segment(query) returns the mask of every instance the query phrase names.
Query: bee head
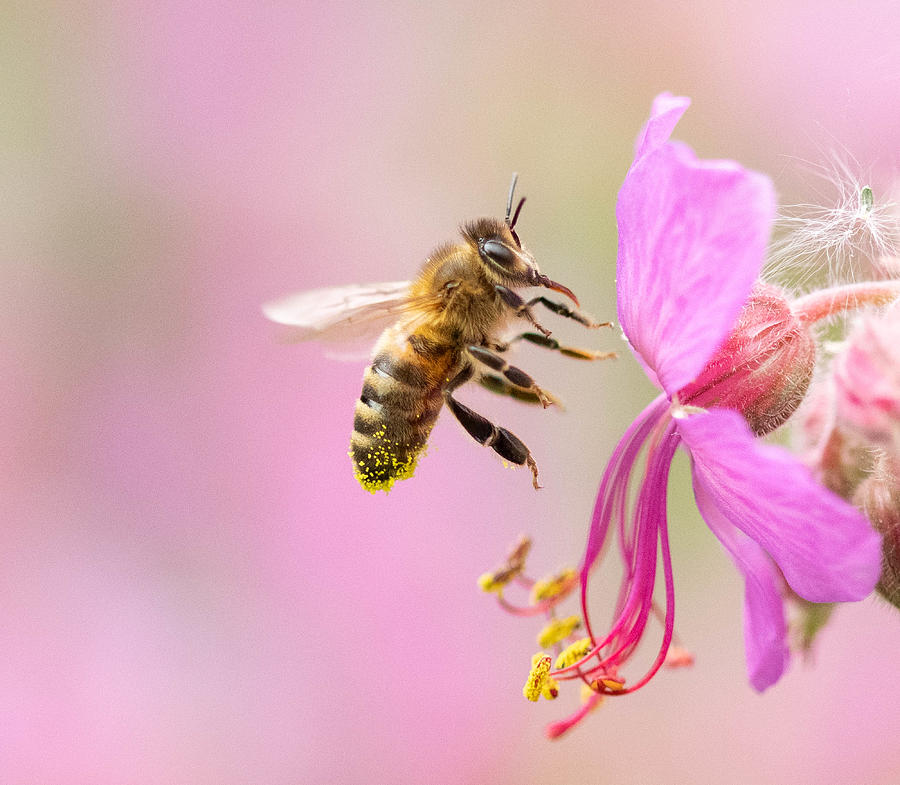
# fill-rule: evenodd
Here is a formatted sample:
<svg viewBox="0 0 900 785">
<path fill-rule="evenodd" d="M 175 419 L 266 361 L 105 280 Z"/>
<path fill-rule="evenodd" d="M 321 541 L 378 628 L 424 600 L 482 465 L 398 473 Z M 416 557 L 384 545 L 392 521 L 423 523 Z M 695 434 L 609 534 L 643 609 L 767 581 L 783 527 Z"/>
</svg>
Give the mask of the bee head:
<svg viewBox="0 0 900 785">
<path fill-rule="evenodd" d="M 490 218 L 479 219 L 468 224 L 463 228 L 463 235 L 476 246 L 481 261 L 506 284 L 517 287 L 529 286 L 549 288 L 565 295 L 578 305 L 577 297 L 566 287 L 550 279 L 540 271 L 535 259 L 521 244 L 514 228 L 515 222 L 525 198 L 522 198 L 511 222 L 507 214 L 506 221 Z"/>
<path fill-rule="evenodd" d="M 506 206 L 505 218 L 503 222 L 491 219 L 482 219 L 467 227 L 465 233 L 477 242 L 479 254 L 482 260 L 514 285 L 523 286 L 539 286 L 563 293 L 579 306 L 577 298 L 570 289 L 550 279 L 541 273 L 533 256 L 524 249 L 516 232 L 515 227 L 525 201 L 525 197 L 521 197 L 513 213 L 512 206 L 518 177 L 517 173 L 513 173 Z"/>
</svg>

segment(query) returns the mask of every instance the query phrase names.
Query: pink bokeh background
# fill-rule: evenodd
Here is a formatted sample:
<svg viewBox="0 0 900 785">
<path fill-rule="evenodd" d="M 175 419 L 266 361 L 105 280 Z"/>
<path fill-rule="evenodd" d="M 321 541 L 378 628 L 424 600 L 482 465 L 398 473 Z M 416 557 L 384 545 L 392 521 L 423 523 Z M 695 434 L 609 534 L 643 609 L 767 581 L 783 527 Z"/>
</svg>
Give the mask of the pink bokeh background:
<svg viewBox="0 0 900 785">
<path fill-rule="evenodd" d="M 860 162 L 879 190 L 897 173 L 900 131 L 897 5 L 885 0 L 855 11 L 840 4 L 499 4 L 169 3 L 13 4 L 3 11 L 3 65 L 0 331 L 2 568 L 0 578 L 0 783 L 719 783 L 895 783 L 900 780 L 899 618 L 875 599 L 839 609 L 810 666 L 796 661 L 784 681 L 761 697 L 745 683 L 740 581 L 695 512 L 684 463 L 675 465 L 671 511 L 679 632 L 698 657 L 693 670 L 662 673 L 644 692 L 606 705 L 569 738 L 550 744 L 541 729 L 570 705 L 528 704 L 520 696 L 537 629 L 500 613 L 474 584 L 523 530 L 535 537 L 534 572 L 546 572 L 578 559 L 599 475 L 614 441 L 652 392 L 632 358 L 590 367 L 525 349 L 518 360 L 566 401 L 567 413 L 541 412 L 470 389 L 464 398 L 522 436 L 539 458 L 546 489 L 534 494 L 526 473 L 508 471 L 443 416 L 414 480 L 373 498 L 355 484 L 345 452 L 363 363 L 334 363 L 313 346 L 284 346 L 260 315 L 259 303 L 299 288 L 404 277 L 465 218 L 501 212 L 512 170 L 529 198 L 518 228 L 546 272 L 570 286 L 597 317 L 614 315 L 615 198 L 652 95 L 666 88 L 695 99 L 677 134 L 706 156 L 729 156 L 772 175 L 785 202 L 810 199 L 799 159 L 821 163 L 834 147 Z M 580 344 L 589 339 L 561 323 L 557 334 Z M 590 335 L 603 348 L 620 348 L 613 335 Z"/>
</svg>

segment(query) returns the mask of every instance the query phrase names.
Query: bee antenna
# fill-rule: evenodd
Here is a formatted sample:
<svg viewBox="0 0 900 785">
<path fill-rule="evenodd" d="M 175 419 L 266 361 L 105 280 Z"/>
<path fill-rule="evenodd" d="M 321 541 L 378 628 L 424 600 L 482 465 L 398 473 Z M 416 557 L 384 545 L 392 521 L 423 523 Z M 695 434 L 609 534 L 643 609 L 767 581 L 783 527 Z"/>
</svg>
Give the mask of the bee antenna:
<svg viewBox="0 0 900 785">
<path fill-rule="evenodd" d="M 510 222 L 510 217 L 512 209 L 512 203 L 518 178 L 518 172 L 513 172 L 508 197 L 505 217 L 505 221 L 509 226 Z"/>
<path fill-rule="evenodd" d="M 525 196 L 521 198 L 513 215 L 511 223 L 508 221 L 510 230 L 514 229 L 515 226 L 522 208 L 526 200 Z"/>
<path fill-rule="evenodd" d="M 510 221 L 510 216 L 512 212 L 512 205 L 514 193 L 518 178 L 518 175 L 515 171 L 513 174 L 507 202 L 505 220 L 509 228 L 511 233 L 517 244 L 521 249 L 521 243 L 515 230 L 515 226 L 525 201 L 525 197 L 521 198 Z"/>
</svg>

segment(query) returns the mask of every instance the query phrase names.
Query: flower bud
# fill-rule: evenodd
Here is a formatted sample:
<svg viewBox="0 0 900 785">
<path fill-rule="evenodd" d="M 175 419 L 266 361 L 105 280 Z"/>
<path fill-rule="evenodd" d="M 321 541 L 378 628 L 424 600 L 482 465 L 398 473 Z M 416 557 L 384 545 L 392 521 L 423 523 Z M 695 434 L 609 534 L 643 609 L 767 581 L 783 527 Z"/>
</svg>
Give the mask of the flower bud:
<svg viewBox="0 0 900 785">
<path fill-rule="evenodd" d="M 895 455 L 900 455 L 900 306 L 895 306 L 884 312 L 866 316 L 857 323 L 848 339 L 846 347 L 836 360 L 834 367 L 837 417 L 841 423 L 854 429 L 873 445 L 882 447 Z"/>
<path fill-rule="evenodd" d="M 792 312 L 784 293 L 775 287 L 759 283 L 750 296 L 731 333 L 697 378 L 678 393 L 678 399 L 683 404 L 707 408 L 718 407 L 735 409 L 743 415 L 754 432 L 760 436 L 769 433 L 786 421 L 801 403 L 811 381 L 815 363 L 815 343 L 808 329 Z"/>
<path fill-rule="evenodd" d="M 882 550 L 882 573 L 876 588 L 881 595 L 900 610 L 900 474 L 896 465 L 892 466 L 890 461 L 886 456 L 882 456 L 876 466 L 876 471 L 858 486 L 853 499 L 854 503 L 864 511 L 877 531 L 883 535 Z"/>
<path fill-rule="evenodd" d="M 814 382 L 802 406 L 794 418 L 796 445 L 807 465 L 811 467 L 824 486 L 844 499 L 851 499 L 856 488 L 871 472 L 873 456 L 871 446 L 866 443 L 856 431 L 847 428 L 835 418 L 835 385 L 831 375 Z"/>
</svg>

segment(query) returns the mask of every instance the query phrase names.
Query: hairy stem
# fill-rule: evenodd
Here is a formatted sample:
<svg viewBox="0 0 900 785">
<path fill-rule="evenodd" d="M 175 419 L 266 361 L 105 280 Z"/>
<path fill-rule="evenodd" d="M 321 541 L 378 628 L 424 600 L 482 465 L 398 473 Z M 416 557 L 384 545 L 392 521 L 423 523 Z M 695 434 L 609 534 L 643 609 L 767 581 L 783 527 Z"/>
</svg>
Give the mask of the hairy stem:
<svg viewBox="0 0 900 785">
<path fill-rule="evenodd" d="M 817 291 L 799 298 L 792 303 L 791 310 L 802 323 L 809 324 L 865 306 L 885 306 L 900 298 L 900 280 L 865 282 L 837 286 Z"/>
</svg>

